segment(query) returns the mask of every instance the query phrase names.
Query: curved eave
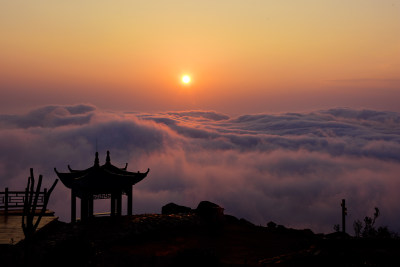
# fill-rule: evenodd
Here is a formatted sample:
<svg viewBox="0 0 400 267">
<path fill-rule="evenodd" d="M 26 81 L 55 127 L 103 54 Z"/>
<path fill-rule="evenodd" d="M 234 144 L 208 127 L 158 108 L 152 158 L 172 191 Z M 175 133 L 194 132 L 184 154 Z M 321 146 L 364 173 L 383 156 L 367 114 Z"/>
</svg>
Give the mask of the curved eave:
<svg viewBox="0 0 400 267">
<path fill-rule="evenodd" d="M 130 175 L 134 173 L 132 172 L 130 172 L 126 170 L 128 165 L 126 162 L 126 166 L 124 168 L 120 168 L 115 166 L 111 164 L 107 164 L 107 163 L 103 165 L 100 168 L 108 171 L 114 173 L 124 175 Z"/>
<path fill-rule="evenodd" d="M 59 173 L 55 167 L 54 170 L 61 181 L 66 187 L 70 188 L 74 185 L 76 181 L 82 179 L 85 175 L 85 174 L 81 172 L 67 173 Z"/>
<path fill-rule="evenodd" d="M 147 175 L 149 173 L 150 169 L 149 169 L 144 173 L 136 172 L 138 173 L 123 171 L 125 172 L 120 173 L 116 173 L 106 169 L 103 170 L 111 177 L 115 180 L 117 180 L 120 182 L 129 184 L 133 185 L 139 182 L 144 179 Z"/>
<path fill-rule="evenodd" d="M 121 170 L 126 171 L 127 169 L 128 163 L 126 163 L 125 166 L 126 167 L 120 168 Z"/>
<path fill-rule="evenodd" d="M 111 166 L 114 168 L 105 168 L 104 170 L 108 172 L 109 173 L 111 173 L 123 176 L 139 176 L 144 175 L 146 176 L 149 172 L 150 171 L 149 167 L 145 173 L 137 172 L 131 172 L 123 170 L 120 169 L 114 166 Z"/>
<path fill-rule="evenodd" d="M 95 167 L 93 166 L 87 169 L 83 170 L 76 170 L 71 168 L 70 165 L 67 165 L 68 169 L 71 173 L 88 173 Z"/>
<path fill-rule="evenodd" d="M 72 189 L 72 188 L 85 190 L 90 191 L 101 191 L 106 192 L 110 190 L 115 190 L 122 189 L 128 186 L 131 186 L 139 182 L 145 178 L 149 172 L 149 169 L 144 173 L 137 172 L 137 173 L 121 171 L 123 173 L 116 173 L 110 170 L 106 169 L 96 169 L 89 172 L 84 171 L 80 172 L 62 173 L 58 172 L 56 168 L 54 168 L 57 175 L 60 179 L 63 184 L 68 188 Z"/>
</svg>

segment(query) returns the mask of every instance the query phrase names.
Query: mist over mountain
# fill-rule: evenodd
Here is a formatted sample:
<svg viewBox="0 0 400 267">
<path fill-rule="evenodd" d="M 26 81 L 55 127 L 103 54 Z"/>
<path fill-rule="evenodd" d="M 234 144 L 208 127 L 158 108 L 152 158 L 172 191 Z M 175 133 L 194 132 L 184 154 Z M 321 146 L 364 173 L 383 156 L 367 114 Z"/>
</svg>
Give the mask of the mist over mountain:
<svg viewBox="0 0 400 267">
<path fill-rule="evenodd" d="M 292 227 L 310 228 L 316 231 L 330 232 L 334 224 L 340 223 L 340 200 L 345 197 L 348 207 L 348 229 L 355 219 L 362 219 L 367 215 L 371 216 L 376 205 L 382 212 L 376 224 L 385 225 L 396 232 L 400 230 L 400 146 L 400 114 L 395 112 L 338 108 L 307 113 L 247 114 L 233 117 L 213 111 L 204 110 L 176 111 L 157 113 L 122 113 L 99 110 L 96 106 L 85 104 L 66 106 L 52 105 L 35 109 L 23 115 L 0 114 L 0 186 L 12 189 L 24 189 L 31 166 L 37 174 L 44 174 L 44 186 L 49 186 L 56 177 L 53 168 L 66 172 L 68 163 L 75 169 L 82 169 L 92 166 L 96 149 L 100 155 L 100 163 L 104 164 L 107 149 L 111 152 L 111 160 L 114 165 L 123 167 L 127 161 L 129 171 L 144 171 L 150 168 L 149 176 L 133 188 L 133 213 L 145 213 L 160 212 L 160 207 L 169 201 L 194 207 L 199 201 L 207 199 L 225 207 L 225 213 L 245 218 L 255 223 L 264 225 L 270 220 Z M 59 183 L 51 198 L 49 208 L 54 209 L 61 220 L 69 221 L 69 190 Z M 95 210 L 102 211 L 109 210 L 108 201 L 95 201 Z"/>
</svg>

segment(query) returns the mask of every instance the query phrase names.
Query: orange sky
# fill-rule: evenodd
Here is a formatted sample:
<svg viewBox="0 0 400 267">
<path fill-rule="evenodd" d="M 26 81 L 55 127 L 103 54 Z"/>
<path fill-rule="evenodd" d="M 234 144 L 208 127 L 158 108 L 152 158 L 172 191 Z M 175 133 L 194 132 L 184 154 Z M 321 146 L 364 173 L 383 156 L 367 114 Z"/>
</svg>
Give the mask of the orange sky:
<svg viewBox="0 0 400 267">
<path fill-rule="evenodd" d="M 136 111 L 153 111 L 177 109 L 211 109 L 232 113 L 272 111 L 276 112 L 343 106 L 400 110 L 397 103 L 400 98 L 400 0 L 382 0 L 324 1 L 310 0 L 293 3 L 289 1 L 104 1 L 14 1 L 0 1 L 0 112 L 19 112 L 31 106 L 50 104 L 91 103 L 103 108 Z M 182 86 L 180 79 L 183 74 L 191 74 L 192 80 L 191 86 Z"/>
</svg>

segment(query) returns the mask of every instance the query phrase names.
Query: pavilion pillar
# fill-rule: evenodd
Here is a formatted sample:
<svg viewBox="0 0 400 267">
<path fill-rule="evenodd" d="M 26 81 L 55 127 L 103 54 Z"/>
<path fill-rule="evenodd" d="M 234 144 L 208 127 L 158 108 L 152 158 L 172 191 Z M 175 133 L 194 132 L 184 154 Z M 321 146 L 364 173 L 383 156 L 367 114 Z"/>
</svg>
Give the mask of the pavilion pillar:
<svg viewBox="0 0 400 267">
<path fill-rule="evenodd" d="M 115 216 L 115 211 L 116 213 L 115 208 L 115 193 L 111 193 L 111 216 Z"/>
<path fill-rule="evenodd" d="M 119 192 L 117 196 L 116 195 L 117 212 L 117 216 L 121 216 L 122 214 L 122 192 Z"/>
<path fill-rule="evenodd" d="M 127 192 L 127 214 L 128 216 L 132 215 L 132 187 L 129 188 L 131 189 L 127 190 L 126 194 Z"/>
<path fill-rule="evenodd" d="M 93 211 L 94 209 L 94 202 L 93 195 L 91 194 L 88 199 L 88 217 L 93 217 L 94 213 Z"/>
<path fill-rule="evenodd" d="M 71 222 L 76 222 L 76 195 L 74 190 L 72 188 L 71 190 Z"/>
<path fill-rule="evenodd" d="M 88 198 L 87 196 L 83 196 L 81 199 L 81 221 L 85 221 L 88 217 Z"/>
</svg>

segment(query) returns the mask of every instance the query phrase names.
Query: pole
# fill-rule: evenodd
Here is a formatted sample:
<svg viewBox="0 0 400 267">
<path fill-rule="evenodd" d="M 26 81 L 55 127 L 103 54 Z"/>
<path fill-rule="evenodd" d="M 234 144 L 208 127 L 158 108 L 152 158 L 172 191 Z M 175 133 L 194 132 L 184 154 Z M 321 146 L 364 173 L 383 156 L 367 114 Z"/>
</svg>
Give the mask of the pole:
<svg viewBox="0 0 400 267">
<path fill-rule="evenodd" d="M 347 209 L 345 203 L 345 199 L 342 199 L 341 208 L 342 206 L 342 232 L 345 233 L 346 233 L 345 216 L 346 218 L 347 213 Z"/>
</svg>

